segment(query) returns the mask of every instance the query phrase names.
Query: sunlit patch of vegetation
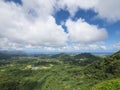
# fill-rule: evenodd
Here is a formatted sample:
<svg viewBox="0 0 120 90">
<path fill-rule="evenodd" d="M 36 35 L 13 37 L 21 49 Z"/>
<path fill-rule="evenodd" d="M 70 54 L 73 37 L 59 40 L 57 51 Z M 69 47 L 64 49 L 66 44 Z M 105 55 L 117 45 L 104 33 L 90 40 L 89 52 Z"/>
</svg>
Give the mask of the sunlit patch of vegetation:
<svg viewBox="0 0 120 90">
<path fill-rule="evenodd" d="M 104 82 L 99 83 L 92 88 L 92 90 L 120 90 L 120 77 L 119 79 L 115 79 L 103 81 Z"/>
</svg>

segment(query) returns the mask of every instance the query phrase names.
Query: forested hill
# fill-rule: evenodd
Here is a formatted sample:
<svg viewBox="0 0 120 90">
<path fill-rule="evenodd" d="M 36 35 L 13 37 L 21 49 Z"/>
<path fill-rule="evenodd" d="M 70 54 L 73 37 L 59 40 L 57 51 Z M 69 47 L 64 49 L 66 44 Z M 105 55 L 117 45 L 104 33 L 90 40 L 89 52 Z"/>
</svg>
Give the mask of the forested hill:
<svg viewBox="0 0 120 90">
<path fill-rule="evenodd" d="M 110 56 L 111 58 L 116 59 L 120 59 L 120 51 L 119 51 L 114 54 Z"/>
<path fill-rule="evenodd" d="M 74 65 L 84 66 L 89 64 L 93 62 L 98 60 L 102 60 L 103 58 L 99 56 L 96 56 L 90 53 L 86 53 L 76 54 L 71 55 L 73 54 L 60 53 L 60 54 L 53 55 L 52 58 L 56 58 L 64 62 L 64 63 L 68 63 Z"/>
<path fill-rule="evenodd" d="M 100 83 L 96 84 L 92 89 L 93 90 L 119 90 L 120 88 L 120 51 L 103 60 L 94 62 L 85 68 L 84 69 L 84 73 L 87 77 L 88 78 L 95 79 L 99 82 L 100 80 Z"/>
<path fill-rule="evenodd" d="M 27 56 L 27 54 L 21 51 L 0 51 L 0 59 L 11 59 L 17 57 L 15 58 L 20 57 Z"/>
<path fill-rule="evenodd" d="M 82 53 L 80 54 L 79 54 L 73 57 L 76 59 L 89 58 L 97 59 L 95 58 L 98 58 L 90 53 Z"/>
<path fill-rule="evenodd" d="M 108 79 L 116 78 L 120 77 L 120 51 L 114 54 L 109 57 L 99 61 L 96 61 L 86 67 L 84 72 L 85 74 L 89 74 L 89 76 L 87 77 L 101 80 Z"/>
</svg>

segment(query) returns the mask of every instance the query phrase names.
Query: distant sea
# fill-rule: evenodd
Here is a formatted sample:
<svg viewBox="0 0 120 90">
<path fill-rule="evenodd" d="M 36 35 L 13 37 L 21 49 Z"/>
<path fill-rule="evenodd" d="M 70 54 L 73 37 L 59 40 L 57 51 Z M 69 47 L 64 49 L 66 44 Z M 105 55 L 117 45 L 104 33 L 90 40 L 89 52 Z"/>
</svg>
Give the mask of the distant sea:
<svg viewBox="0 0 120 90">
<path fill-rule="evenodd" d="M 50 54 L 51 55 L 63 53 L 72 54 L 78 54 L 85 53 L 89 53 L 97 55 L 107 55 L 108 56 L 114 54 L 116 52 L 43 52 L 40 54 Z"/>
<path fill-rule="evenodd" d="M 101 55 L 111 55 L 115 53 L 116 52 L 91 52 L 92 54 Z"/>
<path fill-rule="evenodd" d="M 1 50 L 0 51 L 1 52 L 5 53 L 9 53 L 12 54 L 10 53 L 15 54 L 22 54 L 20 53 L 25 54 L 46 54 L 53 55 L 62 53 L 73 54 L 78 54 L 85 53 L 89 53 L 97 55 L 111 55 L 115 53 L 116 52 L 91 52 L 93 51 L 89 52 L 89 51 L 84 52 L 74 51 L 70 52 L 72 51 L 68 52 L 70 51 L 66 52 L 41 52 L 35 51 L 37 52 L 33 51 L 35 52 L 29 51 L 16 51 L 18 50 L 13 51 Z"/>
</svg>

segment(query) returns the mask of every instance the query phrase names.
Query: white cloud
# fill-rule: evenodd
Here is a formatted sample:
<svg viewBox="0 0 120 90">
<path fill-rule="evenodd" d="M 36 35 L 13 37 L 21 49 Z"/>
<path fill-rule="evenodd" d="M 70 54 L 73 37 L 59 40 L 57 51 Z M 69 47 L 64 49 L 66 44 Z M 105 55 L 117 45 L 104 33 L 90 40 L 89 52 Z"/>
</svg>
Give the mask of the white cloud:
<svg viewBox="0 0 120 90">
<path fill-rule="evenodd" d="M 38 1 L 34 0 L 22 0 L 23 4 L 23 8 L 30 14 L 34 16 L 38 17 L 42 19 L 47 19 L 45 18 L 52 14 L 54 14 L 54 12 L 55 8 L 54 8 L 56 4 L 56 0 L 36 0 Z"/>
<path fill-rule="evenodd" d="M 77 11 L 78 9 L 79 11 L 79 8 L 85 9 L 86 10 L 94 7 L 94 6 L 97 2 L 99 0 L 59 0 L 58 3 L 58 7 L 62 8 L 63 9 L 67 9 L 73 17 Z"/>
<path fill-rule="evenodd" d="M 120 42 L 116 42 L 118 43 L 114 43 L 113 48 L 116 50 L 120 50 Z"/>
<path fill-rule="evenodd" d="M 45 4 L 46 6 L 38 9 L 41 11 L 44 11 L 40 13 L 39 15 L 39 12 L 37 17 L 31 16 L 31 14 L 29 14 L 25 8 L 27 5 L 25 7 L 18 5 L 17 5 L 14 3 L 6 3 L 2 1 L 0 1 L 0 33 L 0 37 L 4 38 L 4 37 L 8 39 L 9 41 L 15 43 L 13 42 L 20 44 L 18 43 L 27 44 L 37 45 L 56 46 L 61 46 L 66 44 L 67 38 L 67 34 L 66 34 L 61 26 L 56 24 L 54 17 L 51 14 L 44 10 L 45 7 L 47 7 L 47 3 Z M 30 6 L 34 9 L 36 9 L 36 5 L 31 6 L 31 3 Z M 43 0 L 41 0 L 41 3 L 43 3 Z M 39 4 L 37 5 L 39 6 L 43 4 Z M 49 4 L 48 6 L 47 10 L 49 8 Z M 44 18 L 44 14 L 46 14 L 46 15 Z M 52 11 L 50 10 L 52 9 L 48 10 L 48 11 Z M 44 13 L 43 15 L 42 17 L 42 13 Z M 40 3 L 40 0 L 39 1 L 39 3 Z M 30 10 L 29 7 L 28 9 Z M 33 13 L 32 11 L 31 13 Z M 45 19 L 42 19 L 43 18 Z"/>
<path fill-rule="evenodd" d="M 14 43 L 16 42 L 11 42 L 6 38 L 0 38 L 0 50 L 22 50 L 23 48 L 22 44 Z"/>
<path fill-rule="evenodd" d="M 120 4 L 120 0 L 99 0 L 98 3 L 93 7 L 95 7 L 95 11 L 98 12 L 98 16 L 102 18 L 105 18 L 109 21 L 116 21 L 120 20 L 120 9 L 119 8 Z"/>
<path fill-rule="evenodd" d="M 44 50 L 56 51 L 63 52 L 70 52 L 75 51 L 73 52 L 82 51 L 80 52 L 87 51 L 106 51 L 107 49 L 106 45 L 105 44 L 97 43 L 88 43 L 90 44 L 77 43 L 78 44 L 72 43 L 74 44 L 64 46 L 62 47 L 57 48 L 53 47 L 44 47 Z"/>
<path fill-rule="evenodd" d="M 69 19 L 68 21 L 67 19 L 66 25 L 69 33 L 69 37 L 71 41 L 76 42 L 84 43 L 88 43 L 96 41 L 102 40 L 106 38 L 107 38 L 108 34 L 107 36 L 107 31 L 103 28 L 98 28 L 97 26 L 88 24 L 88 23 L 81 19 L 77 20 L 78 21 L 73 21 Z"/>
<path fill-rule="evenodd" d="M 96 12 L 100 18 L 107 19 L 109 21 L 116 21 L 120 20 L 120 11 L 119 7 L 120 3 L 120 0 L 59 0 L 58 4 L 59 8 L 66 9 L 70 12 L 71 16 L 74 16 L 75 14 L 80 8 L 84 10 L 88 10 L 90 9 Z"/>
<path fill-rule="evenodd" d="M 98 4 L 98 0 L 71 0 L 26 0 L 22 0 L 23 4 L 23 5 L 16 4 L 12 2 L 7 2 L 7 3 L 2 0 L 0 0 L 0 49 L 13 49 L 32 48 L 38 48 L 46 50 L 59 50 L 57 51 L 66 50 L 84 50 L 82 49 L 89 50 L 91 47 L 91 50 L 103 49 L 107 48 L 104 45 L 92 44 L 90 43 L 105 39 L 107 37 L 107 33 L 105 29 L 104 28 L 100 28 L 94 25 L 90 25 L 90 24 L 81 19 L 77 20 L 78 21 L 66 20 L 68 21 L 61 24 L 67 23 L 66 24 L 69 33 L 65 33 L 64 30 L 61 25 L 57 25 L 55 21 L 55 19 L 52 15 L 56 12 L 55 11 L 61 9 L 59 8 L 66 9 L 70 12 L 71 16 L 74 16 L 76 12 L 79 8 L 86 10 L 95 8 L 96 12 L 98 12 L 100 16 L 100 17 L 109 18 L 109 17 L 105 16 L 108 14 L 103 15 L 101 10 L 102 10 L 100 6 Z M 69 38 L 69 42 L 77 42 L 81 44 L 67 45 L 66 45 L 68 40 Z M 104 7 L 106 11 L 104 12 L 106 12 L 108 8 Z M 117 16 L 113 17 L 116 18 L 116 17 Z M 83 43 L 88 43 L 86 44 Z"/>
</svg>

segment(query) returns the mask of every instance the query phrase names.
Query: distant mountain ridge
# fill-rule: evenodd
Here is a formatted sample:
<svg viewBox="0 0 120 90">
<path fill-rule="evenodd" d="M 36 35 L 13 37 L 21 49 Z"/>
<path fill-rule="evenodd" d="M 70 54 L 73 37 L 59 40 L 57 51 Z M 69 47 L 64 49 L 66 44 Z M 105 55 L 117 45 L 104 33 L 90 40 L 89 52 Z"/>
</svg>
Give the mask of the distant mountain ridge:
<svg viewBox="0 0 120 90">
<path fill-rule="evenodd" d="M 14 57 L 19 57 L 28 55 L 24 52 L 20 51 L 0 51 L 0 59 L 10 59 Z"/>
<path fill-rule="evenodd" d="M 98 56 L 96 56 L 90 53 L 83 53 L 79 54 L 75 55 L 77 54 L 72 55 L 72 54 L 61 53 L 59 54 L 53 55 L 52 58 L 56 58 L 63 61 L 65 63 L 67 63 L 75 65 L 80 65 L 84 66 L 93 62 L 97 60 L 99 60 L 104 59 Z"/>
<path fill-rule="evenodd" d="M 96 56 L 90 53 L 82 53 L 80 54 L 79 54 L 73 57 L 77 59 L 88 58 L 95 58 L 96 60 Z"/>
</svg>

